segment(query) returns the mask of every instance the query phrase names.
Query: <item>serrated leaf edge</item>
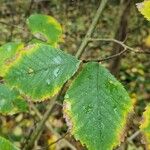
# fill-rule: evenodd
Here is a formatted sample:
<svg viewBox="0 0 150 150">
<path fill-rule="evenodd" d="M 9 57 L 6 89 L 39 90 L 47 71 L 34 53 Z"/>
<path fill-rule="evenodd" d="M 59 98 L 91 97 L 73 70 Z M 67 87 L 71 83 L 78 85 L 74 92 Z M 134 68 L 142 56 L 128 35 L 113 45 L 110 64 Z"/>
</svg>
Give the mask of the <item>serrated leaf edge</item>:
<svg viewBox="0 0 150 150">
<path fill-rule="evenodd" d="M 10 86 L 9 83 L 7 83 L 7 81 L 5 78 L 9 72 L 9 70 L 19 62 L 21 61 L 24 55 L 29 54 L 27 55 L 32 55 L 32 53 L 34 53 L 38 48 L 39 47 L 42 45 L 46 45 L 51 46 L 47 44 L 32 44 L 34 45 L 30 45 L 32 46 L 31 49 L 22 51 L 20 52 L 18 57 L 17 58 L 11 65 L 7 67 L 7 70 L 4 77 L 4 80 L 6 80 L 6 84 L 7 84 Z M 51 92 L 47 94 L 42 97 L 37 99 L 36 97 L 36 99 L 32 98 L 28 95 L 30 99 L 32 99 L 33 102 L 41 102 L 45 101 L 45 100 L 50 98 L 54 96 L 58 93 L 61 88 L 61 86 L 57 86 L 59 87 L 53 88 L 55 89 Z M 81 62 L 81 61 L 78 60 L 77 67 L 76 69 L 70 78 L 73 76 L 78 69 Z M 19 89 L 20 93 L 25 94 L 17 85 L 13 86 L 12 87 L 12 88 L 16 88 Z M 66 54 L 69 55 L 71 54 Z"/>
<path fill-rule="evenodd" d="M 83 141 L 82 140 L 81 138 L 79 139 L 75 132 L 75 128 L 73 127 L 77 126 L 75 124 L 75 119 L 70 110 L 71 110 L 72 105 L 70 101 L 68 103 L 68 98 L 66 99 L 64 99 L 63 108 L 63 117 L 65 118 L 67 125 L 69 128 L 70 133 L 74 136 L 76 140 L 80 141 L 82 145 L 85 145 L 87 146 L 85 147 L 89 148 L 88 145 L 85 144 L 87 143 Z M 117 135 L 116 136 L 116 141 L 115 139 L 113 143 L 110 147 L 110 149 L 113 149 L 115 146 L 120 145 L 122 137 L 123 135 L 124 137 L 124 134 L 129 117 L 128 119 L 128 117 L 130 113 L 134 111 L 134 107 L 135 101 L 131 101 L 133 100 L 130 97 L 131 102 L 128 103 L 130 103 L 130 107 L 127 108 L 126 106 L 126 113 L 124 110 L 123 120 L 120 124 L 120 128 L 119 128 L 117 132 L 116 130 Z M 71 87 L 73 83 L 75 80 L 71 83 L 70 87 Z"/>
<path fill-rule="evenodd" d="M 85 144 L 87 143 L 80 138 L 81 139 L 79 139 L 75 132 L 75 127 L 76 125 L 74 116 L 72 115 L 70 111 L 71 107 L 71 103 L 70 102 L 66 102 L 64 99 L 63 110 L 63 116 L 65 119 L 68 127 L 69 127 L 68 131 L 69 129 L 70 133 L 74 136 L 77 141 L 80 141 L 83 146 L 86 145 L 87 148 L 89 148 L 88 145 Z M 115 139 L 114 137 L 114 141 L 113 143 L 110 147 L 110 149 L 113 149 L 115 146 L 120 145 L 122 137 L 123 135 L 124 137 L 124 131 L 125 133 L 127 123 L 128 121 L 128 117 L 129 113 L 133 111 L 133 105 L 127 109 L 129 110 L 125 112 L 124 111 L 124 115 L 123 119 L 124 118 L 123 120 L 120 124 L 121 127 L 116 132 L 117 134 Z"/>
</svg>

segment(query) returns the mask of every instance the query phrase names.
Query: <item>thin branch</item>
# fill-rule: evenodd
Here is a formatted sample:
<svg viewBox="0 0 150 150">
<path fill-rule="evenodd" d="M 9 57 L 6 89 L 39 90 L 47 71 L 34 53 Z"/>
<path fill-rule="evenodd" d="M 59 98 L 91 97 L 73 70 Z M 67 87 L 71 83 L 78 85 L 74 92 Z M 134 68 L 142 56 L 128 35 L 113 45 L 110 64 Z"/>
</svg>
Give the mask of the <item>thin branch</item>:
<svg viewBox="0 0 150 150">
<path fill-rule="evenodd" d="M 82 54 L 85 50 L 86 46 L 88 45 L 89 39 L 92 35 L 97 24 L 101 14 L 102 14 L 103 11 L 106 5 L 108 0 L 101 0 L 100 6 L 99 7 L 97 11 L 91 24 L 85 36 L 85 37 L 82 42 L 75 56 L 77 57 L 75 58 L 80 58 Z"/>
<path fill-rule="evenodd" d="M 51 143 L 50 143 L 48 147 L 50 147 L 55 144 L 59 142 L 61 140 L 65 138 L 69 133 L 68 132 L 61 137 L 55 141 Z"/>
<path fill-rule="evenodd" d="M 51 143 L 46 146 L 39 149 L 36 150 L 43 150 L 49 148 L 53 145 L 57 143 L 61 140 L 65 138 L 69 133 L 68 132 L 61 137 L 55 141 Z"/>
<path fill-rule="evenodd" d="M 89 38 L 89 41 L 103 41 L 110 42 L 114 42 L 120 45 L 124 48 L 136 53 L 150 54 L 150 51 L 142 51 L 136 50 L 133 48 L 125 44 L 124 43 L 124 42 L 116 40 L 117 39 L 105 38 Z"/>
<path fill-rule="evenodd" d="M 24 31 L 26 29 L 19 26 L 9 23 L 1 21 L 0 20 L 0 24 L 2 24 L 8 26 L 17 28 Z"/>
<path fill-rule="evenodd" d="M 56 136 L 57 136 L 58 139 L 57 142 L 61 140 L 62 140 L 62 143 L 67 146 L 73 150 L 77 150 L 76 149 L 70 142 L 65 139 L 64 140 L 64 136 L 62 137 L 59 133 L 55 131 L 48 121 L 45 123 L 46 126 L 51 132 L 53 134 Z M 43 117 L 41 113 L 39 111 L 34 105 L 33 103 L 30 103 L 31 108 L 32 108 L 39 119 L 42 119 Z"/>
<path fill-rule="evenodd" d="M 105 58 L 92 60 L 84 60 L 81 62 L 85 63 L 93 61 L 94 62 L 100 62 L 112 59 L 113 58 L 117 57 L 121 55 L 127 51 L 127 49 L 125 47 L 124 50 L 114 55 L 109 56 Z"/>
<path fill-rule="evenodd" d="M 138 130 L 136 132 L 132 134 L 128 139 L 127 137 L 127 142 L 130 142 L 138 136 L 141 132 L 142 131 Z"/>
<path fill-rule="evenodd" d="M 138 136 L 140 136 L 138 135 L 142 132 L 139 130 L 138 130 L 129 137 L 127 139 L 123 144 L 122 142 L 122 146 L 125 144 L 130 143 Z M 119 148 L 115 149 L 117 150 L 121 150 L 120 146 Z"/>
<path fill-rule="evenodd" d="M 103 41 L 110 42 L 114 42 L 120 45 L 124 48 L 124 50 L 116 54 L 103 58 L 92 60 L 82 60 L 83 63 L 91 62 L 91 61 L 95 62 L 99 62 L 106 61 L 112 59 L 121 55 L 127 51 L 129 50 L 136 53 L 146 54 L 150 54 L 150 51 L 141 51 L 135 50 L 135 49 L 131 47 L 126 45 L 125 43 L 124 45 L 124 42 L 116 40 L 117 39 L 103 38 L 89 38 L 89 41 Z"/>
<path fill-rule="evenodd" d="M 30 0 L 30 3 L 28 9 L 27 9 L 25 14 L 25 18 L 29 16 L 31 12 L 33 4 L 34 4 L 34 0 Z"/>
<path fill-rule="evenodd" d="M 30 140 L 25 146 L 23 149 L 24 150 L 28 150 L 32 149 L 33 146 L 35 141 L 38 137 L 41 132 L 43 131 L 45 122 L 46 122 L 53 109 L 55 104 L 55 100 L 54 99 L 50 101 L 49 109 L 48 109 L 44 115 L 42 120 L 38 123 L 37 127 L 31 136 Z"/>
</svg>

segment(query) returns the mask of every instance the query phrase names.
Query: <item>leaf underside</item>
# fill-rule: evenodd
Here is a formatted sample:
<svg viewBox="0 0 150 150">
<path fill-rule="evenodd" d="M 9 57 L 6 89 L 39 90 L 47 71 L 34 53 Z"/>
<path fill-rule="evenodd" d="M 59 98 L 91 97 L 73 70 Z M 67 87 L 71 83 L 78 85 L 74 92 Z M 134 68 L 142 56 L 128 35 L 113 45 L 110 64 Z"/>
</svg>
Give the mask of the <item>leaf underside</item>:
<svg viewBox="0 0 150 150">
<path fill-rule="evenodd" d="M 4 138 L 0 136 L 0 150 L 20 150 L 15 146 L 11 143 L 11 142 Z"/>
<path fill-rule="evenodd" d="M 140 130 L 141 130 L 144 136 L 144 138 L 147 149 L 148 150 L 150 149 L 150 106 L 149 104 L 146 108 L 145 112 L 143 114 L 143 119 L 140 126 Z"/>
<path fill-rule="evenodd" d="M 16 58 L 18 56 L 16 56 L 19 51 L 23 48 L 23 44 L 18 42 L 11 42 L 9 43 L 8 43 L 0 47 L 0 76 L 3 76 L 5 73 L 7 66 L 13 62 Z"/>
<path fill-rule="evenodd" d="M 130 99 L 126 91 L 122 85 L 114 77 L 114 76 L 109 73 L 109 71 L 99 64 L 92 62 L 85 65 L 82 71 L 79 75 L 74 81 L 67 92 L 65 96 L 64 105 L 64 116 L 72 134 L 74 135 L 77 140 L 80 140 L 83 145 L 85 144 L 89 150 L 110 150 L 119 143 L 121 137 L 123 133 L 127 119 L 127 115 L 132 109 L 132 104 Z"/>
<path fill-rule="evenodd" d="M 138 3 L 137 2 L 137 7 L 139 11 L 140 11 L 142 15 L 144 15 L 145 18 L 150 21 L 150 0 L 145 0 L 144 2 Z"/>
<path fill-rule="evenodd" d="M 13 89 L 12 90 L 5 85 L 4 84 L 0 84 L 0 114 L 7 115 L 12 115 L 19 112 L 26 112 L 28 107 L 26 106 L 28 106 L 26 101 L 22 99 L 17 91 Z"/>
<path fill-rule="evenodd" d="M 35 14 L 33 15 L 32 15 L 28 18 L 27 23 L 28 26 L 31 31 L 34 35 L 40 39 L 40 38 L 44 40 L 47 40 L 47 42 L 54 46 L 60 39 L 60 38 L 62 34 L 62 29 L 60 25 L 53 17 L 45 15 L 39 14 Z"/>
<path fill-rule="evenodd" d="M 62 51 L 58 49 L 52 47 L 48 45 L 40 44 L 35 44 L 32 49 L 25 51 L 21 56 L 8 70 L 5 77 L 6 82 L 12 86 L 15 86 L 25 94 L 29 96 L 35 101 L 40 101 L 55 95 L 60 89 L 67 80 L 75 73 L 78 68 L 80 63 L 77 59 L 70 55 L 65 53 Z"/>
</svg>

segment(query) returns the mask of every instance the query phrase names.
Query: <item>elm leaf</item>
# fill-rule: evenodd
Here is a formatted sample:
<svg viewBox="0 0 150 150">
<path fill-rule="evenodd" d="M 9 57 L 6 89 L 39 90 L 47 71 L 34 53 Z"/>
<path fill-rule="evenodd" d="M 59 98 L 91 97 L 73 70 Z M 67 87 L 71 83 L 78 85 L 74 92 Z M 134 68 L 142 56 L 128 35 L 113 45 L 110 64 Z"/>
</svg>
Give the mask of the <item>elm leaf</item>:
<svg viewBox="0 0 150 150">
<path fill-rule="evenodd" d="M 25 51 L 20 56 L 16 61 L 15 63 L 10 66 L 7 73 L 6 72 L 5 81 L 10 85 L 16 87 L 22 92 L 33 99 L 35 101 L 41 101 L 53 96 L 58 93 L 58 92 L 66 81 L 71 78 L 71 77 L 77 70 L 79 66 L 80 62 L 74 57 L 68 54 L 67 54 L 59 49 L 49 46 L 51 45 L 41 44 L 37 44 L 32 46 L 32 48 Z"/>
<path fill-rule="evenodd" d="M 120 142 L 120 139 L 124 132 L 125 127 L 127 119 L 127 115 L 132 109 L 132 103 L 126 91 L 119 81 L 117 81 L 114 76 L 110 74 L 108 70 L 99 64 L 94 62 L 91 62 L 86 64 L 81 72 L 78 76 L 73 82 L 65 96 L 64 105 L 64 116 L 72 134 L 74 135 L 77 140 L 80 140 L 83 145 L 85 144 L 89 150 L 110 150 Z"/>
<path fill-rule="evenodd" d="M 32 33 L 38 38 L 44 40 L 45 40 L 49 43 L 54 46 L 59 40 L 62 34 L 62 29 L 60 25 L 57 21 L 57 20 L 52 17 L 47 15 L 38 14 L 34 14 L 30 16 L 27 20 L 27 24 Z"/>
</svg>

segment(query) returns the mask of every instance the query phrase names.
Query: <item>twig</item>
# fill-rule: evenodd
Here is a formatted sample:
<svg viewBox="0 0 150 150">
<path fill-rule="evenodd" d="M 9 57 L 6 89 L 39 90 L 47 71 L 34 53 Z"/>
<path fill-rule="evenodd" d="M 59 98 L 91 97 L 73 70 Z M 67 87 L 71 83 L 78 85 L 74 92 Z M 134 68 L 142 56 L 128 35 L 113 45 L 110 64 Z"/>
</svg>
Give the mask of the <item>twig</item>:
<svg viewBox="0 0 150 150">
<path fill-rule="evenodd" d="M 150 54 L 150 51 L 138 51 L 137 49 L 137 51 L 133 48 L 129 46 L 128 47 L 125 43 L 124 45 L 124 42 L 116 40 L 117 39 L 111 39 L 107 38 L 109 39 L 105 38 L 96 38 L 92 39 L 94 38 L 89 38 L 89 41 L 103 41 L 110 42 L 114 42 L 120 45 L 124 48 L 124 50 L 116 54 L 103 58 L 92 60 L 82 60 L 83 63 L 92 62 L 90 61 L 96 62 L 100 62 L 112 59 L 113 58 L 117 57 L 121 55 L 127 51 L 129 50 L 136 53 L 146 54 Z"/>
<path fill-rule="evenodd" d="M 105 38 L 89 38 L 89 41 L 103 41 L 110 42 L 114 42 L 129 50 L 134 52 L 137 53 L 150 54 L 150 51 L 142 51 L 136 50 L 133 48 L 125 44 L 124 43 L 124 42 L 116 40 L 117 39 Z"/>
<path fill-rule="evenodd" d="M 25 30 L 26 29 L 19 26 L 9 23 L 1 21 L 0 20 L 0 24 L 6 25 L 7 26 L 11 26 L 17 28 L 21 30 Z"/>
<path fill-rule="evenodd" d="M 89 41 L 89 39 L 92 35 L 97 24 L 101 14 L 102 14 L 102 12 L 105 7 L 108 0 L 101 0 L 101 3 L 96 13 L 96 15 L 95 15 L 93 20 L 85 36 L 85 37 L 82 42 L 75 56 L 78 58 L 80 58 L 83 52 L 84 52 L 87 45 Z"/>
<path fill-rule="evenodd" d="M 142 131 L 138 130 L 129 137 L 127 139 L 124 143 L 121 144 L 124 144 L 131 143 L 141 132 Z M 119 148 L 115 149 L 117 150 L 121 150 L 120 146 Z"/>
<path fill-rule="evenodd" d="M 50 143 L 48 147 L 50 147 L 58 142 L 63 139 L 68 135 L 68 132 L 61 137 L 55 141 L 51 143 Z"/>
<path fill-rule="evenodd" d="M 130 142 L 138 136 L 141 132 L 142 131 L 138 130 L 136 132 L 132 134 L 128 139 L 127 137 L 127 142 Z"/>
<path fill-rule="evenodd" d="M 30 3 L 28 9 L 27 9 L 25 14 L 25 18 L 29 16 L 31 12 L 33 4 L 34 4 L 34 0 L 30 0 Z"/>
<path fill-rule="evenodd" d="M 124 48 L 124 50 L 114 55 L 109 56 L 105 58 L 92 60 L 84 60 L 81 62 L 85 63 L 93 61 L 94 62 L 100 62 L 112 59 L 113 58 L 117 57 L 121 55 L 127 51 L 129 49 Z"/>
<path fill-rule="evenodd" d="M 89 37 L 91 37 L 92 33 L 93 33 L 99 18 L 106 4 L 106 2 L 109 0 L 102 0 L 100 5 L 96 13 L 91 25 L 90 26 L 90 27 L 86 35 L 84 40 L 82 41 L 81 45 L 78 50 L 75 56 L 77 57 L 75 58 L 80 58 L 86 47 L 87 46 Z M 53 108 L 54 104 L 50 104 L 49 108 L 44 115 L 42 120 L 39 123 L 33 134 L 32 136 L 31 134 L 31 140 L 26 145 L 24 148 L 24 150 L 31 150 L 33 146 L 35 141 L 39 134 L 40 134 L 41 130 L 43 130 L 45 122 L 46 122 L 51 113 L 51 109 Z M 59 99 L 59 97 L 55 98 L 58 99 Z M 63 90 L 62 88 L 61 90 Z"/>
<path fill-rule="evenodd" d="M 68 132 L 61 137 L 55 141 L 51 143 L 46 146 L 39 149 L 36 150 L 43 150 L 49 148 L 53 145 L 57 143 L 61 140 L 65 138 L 68 134 Z"/>
<path fill-rule="evenodd" d="M 55 105 L 54 101 L 55 103 L 54 99 L 50 101 L 49 109 L 48 109 L 44 115 L 42 120 L 38 123 L 37 127 L 31 136 L 30 140 L 25 146 L 23 149 L 26 150 L 31 150 L 33 146 L 35 141 L 38 137 L 38 136 L 42 131 L 44 129 L 44 125 L 52 111 L 54 107 L 53 106 Z"/>
<path fill-rule="evenodd" d="M 62 140 L 62 144 L 63 142 L 65 146 L 66 145 L 73 150 L 77 150 L 76 149 L 70 142 L 65 139 L 64 140 L 64 135 L 62 138 L 61 135 L 59 133 L 54 130 L 48 121 L 45 123 L 45 124 L 48 129 L 52 132 L 52 134 L 56 135 L 58 138 L 57 142 L 61 140 Z M 41 113 L 39 111 L 34 105 L 33 103 L 30 103 L 31 108 L 32 108 L 39 119 L 42 119 L 43 118 Z"/>
</svg>

